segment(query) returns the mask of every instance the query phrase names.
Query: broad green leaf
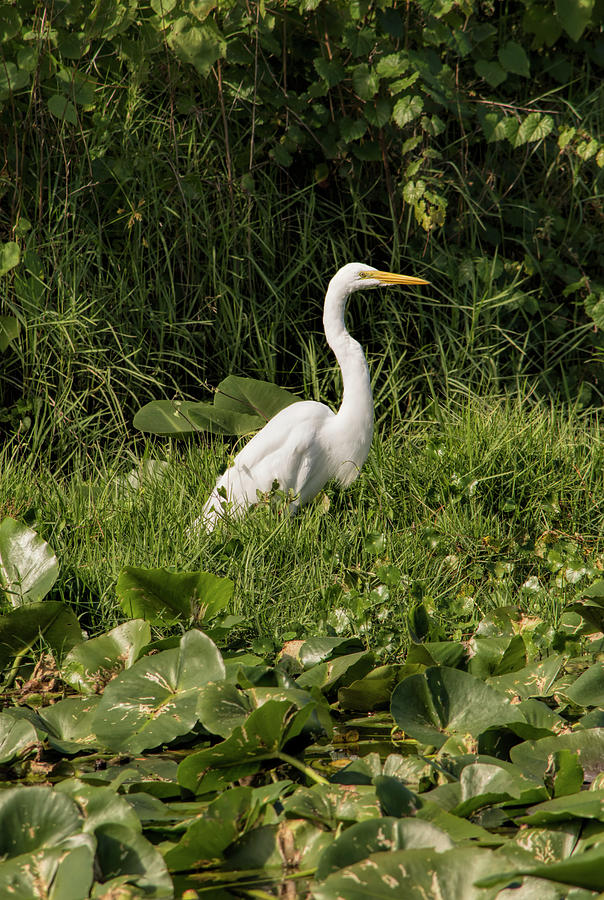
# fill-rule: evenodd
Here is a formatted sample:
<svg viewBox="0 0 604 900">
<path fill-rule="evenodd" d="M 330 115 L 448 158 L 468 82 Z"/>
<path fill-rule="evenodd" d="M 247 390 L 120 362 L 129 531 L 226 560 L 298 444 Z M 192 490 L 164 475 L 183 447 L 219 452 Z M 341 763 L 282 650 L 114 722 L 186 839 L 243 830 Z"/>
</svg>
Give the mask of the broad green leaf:
<svg viewBox="0 0 604 900">
<path fill-rule="evenodd" d="M 526 143 L 533 142 L 540 140 L 547 136 L 554 129 L 552 116 L 536 113 L 529 113 L 526 117 L 520 124 L 513 143 L 516 148 Z"/>
<path fill-rule="evenodd" d="M 472 763 L 463 769 L 460 776 L 460 804 L 451 812 L 464 818 L 470 816 L 481 807 L 513 800 L 518 801 L 519 804 L 534 803 L 547 797 L 547 792 L 543 784 L 535 779 L 527 778 L 519 768 L 501 761 L 495 761 L 491 764 L 484 762 Z"/>
<path fill-rule="evenodd" d="M 329 60 L 324 57 L 318 57 L 313 60 L 313 64 L 319 76 L 322 78 L 332 87 L 338 84 L 345 78 L 346 72 L 344 67 L 339 60 Z"/>
<path fill-rule="evenodd" d="M 167 40 L 169 45 L 183 62 L 191 64 L 203 78 L 207 76 L 218 59 L 225 56 L 227 47 L 225 39 L 216 26 L 207 20 L 202 24 L 187 16 L 180 16 L 171 26 Z"/>
<path fill-rule="evenodd" d="M 314 704 L 309 704 L 298 711 L 289 701 L 275 701 L 271 700 L 252 712 L 246 720 L 244 724 L 235 728 L 229 738 L 214 746 L 189 755 L 179 766 L 178 778 L 181 785 L 194 793 L 198 792 L 206 773 L 222 768 L 236 767 L 245 764 L 277 757 L 279 750 L 293 733 L 297 733 L 312 711 Z"/>
<path fill-rule="evenodd" d="M 125 567 L 120 574 L 116 588 L 118 600 L 127 616 L 141 618 L 156 624 L 173 622 L 183 617 L 196 623 L 208 621 L 217 615 L 229 603 L 235 586 L 229 578 L 221 577 L 205 572 L 173 573 L 163 569 L 145 569 Z"/>
<path fill-rule="evenodd" d="M 378 97 L 375 101 L 367 103 L 363 111 L 366 120 L 375 127 L 381 128 L 387 124 L 390 119 L 392 111 L 392 107 L 390 101 L 386 98 L 382 97 Z"/>
<path fill-rule="evenodd" d="M 283 802 L 283 814 L 289 818 L 306 818 L 335 831 L 340 822 L 356 822 L 374 820 L 380 815 L 380 807 L 375 788 L 371 785 L 358 785 L 353 788 L 347 785 L 331 784 L 316 784 L 311 787 L 300 787 Z"/>
<path fill-rule="evenodd" d="M 555 681 L 564 662 L 564 657 L 560 655 L 552 655 L 541 661 L 504 675 L 496 675 L 487 679 L 487 683 L 508 696 L 512 701 L 518 698 L 525 699 L 533 697 L 546 697 L 550 695 Z"/>
<path fill-rule="evenodd" d="M 374 664 L 374 655 L 367 651 L 337 657 L 327 662 L 321 663 L 307 670 L 296 679 L 297 686 L 306 689 L 316 686 L 326 691 L 334 687 L 340 682 L 349 683 L 365 676 Z"/>
<path fill-rule="evenodd" d="M 440 852 L 451 849 L 453 845 L 451 838 L 444 832 L 430 823 L 413 818 L 401 819 L 390 817 L 381 817 L 359 822 L 351 826 L 332 843 L 322 855 L 315 878 L 321 881 L 333 872 L 351 865 L 368 857 L 374 852 L 408 849 L 431 848 Z"/>
<path fill-rule="evenodd" d="M 12 269 L 19 264 L 21 255 L 19 245 L 15 242 L 10 242 L 0 245 L 0 276 L 7 274 Z M 4 329 L 15 330 L 13 317 L 5 317 L 3 316 L 1 320 Z M 18 330 L 18 322 L 17 324 L 17 332 Z"/>
<path fill-rule="evenodd" d="M 397 52 L 381 57 L 376 66 L 376 71 L 380 78 L 385 78 L 390 79 L 398 77 L 408 70 L 409 66 L 409 61 L 407 55 L 403 52 Z"/>
<path fill-rule="evenodd" d="M 577 843 L 577 839 L 581 829 L 581 823 L 577 821 L 568 821 L 548 828 L 542 827 L 525 827 L 518 832 L 514 840 L 519 847 L 526 850 L 538 861 L 553 861 L 563 859 L 570 856 Z"/>
<path fill-rule="evenodd" d="M 315 868 L 323 852 L 333 839 L 332 833 L 321 828 L 312 821 L 305 819 L 283 819 L 279 823 L 258 826 L 242 835 L 226 852 L 229 869 L 257 869 L 259 865 L 270 875 L 271 871 L 281 871 L 284 866 L 305 870 Z"/>
<path fill-rule="evenodd" d="M 139 818 L 131 805 L 130 800 L 118 794 L 113 786 L 92 786 L 77 778 L 66 778 L 56 784 L 55 791 L 62 795 L 68 796 L 75 801 L 84 814 L 82 828 L 85 832 L 92 833 L 100 826 L 108 824 L 122 825 L 136 832 L 140 832 L 142 828 Z"/>
<path fill-rule="evenodd" d="M 59 658 L 67 651 L 82 641 L 82 633 L 77 619 L 71 609 L 59 602 L 46 600 L 42 602 L 28 604 L 3 615 L 0 615 L 0 670 L 6 667 L 13 658 L 32 648 L 42 637 Z"/>
<path fill-rule="evenodd" d="M 55 93 L 47 100 L 47 106 L 52 115 L 59 119 L 67 122 L 72 125 L 78 125 L 78 119 L 76 109 L 73 103 L 61 93 Z"/>
<path fill-rule="evenodd" d="M 210 864 L 213 860 L 220 859 L 227 847 L 235 841 L 241 830 L 248 822 L 252 811 L 254 792 L 251 787 L 236 787 L 226 791 L 211 802 L 201 817 L 192 823 L 176 845 L 165 853 L 164 860 L 171 871 L 197 870 Z"/>
<path fill-rule="evenodd" d="M 59 567 L 57 559 L 50 547 L 37 533 L 25 525 L 10 518 L 5 518 L 0 525 L 0 592 L 4 593 L 4 597 L 14 608 L 41 600 L 50 590 L 58 577 Z"/>
<path fill-rule="evenodd" d="M 247 694 L 240 691 L 229 681 L 211 683 L 200 688 L 197 705 L 197 717 L 204 727 L 210 732 L 225 738 L 230 736 L 236 727 L 242 725 L 252 709 L 250 701 Z"/>
<path fill-rule="evenodd" d="M 451 734 L 470 734 L 475 737 L 490 728 L 524 720 L 522 714 L 501 694 L 468 673 L 455 669 L 443 667 L 431 667 L 422 674 L 409 676 L 395 688 L 391 703 L 391 712 L 397 724 L 408 734 L 420 742 L 438 747 L 442 746 Z"/>
<path fill-rule="evenodd" d="M 577 855 L 572 856 L 565 860 L 532 866 L 528 865 L 507 870 L 502 866 L 499 875 L 482 877 L 478 884 L 487 887 L 503 884 L 523 875 L 529 875 L 536 878 L 541 878 L 558 883 L 576 886 L 592 891 L 604 891 L 604 843 L 596 847 Z"/>
<path fill-rule="evenodd" d="M 207 403 L 199 403 L 187 401 L 160 401 L 147 402 L 135 415 L 133 421 L 134 426 L 142 431 L 163 435 L 191 434 L 203 431 L 216 434 L 247 434 L 259 429 L 265 422 L 257 416 L 243 415 L 227 409 L 222 409 Z"/>
<path fill-rule="evenodd" d="M 139 896 L 170 899 L 174 896 L 172 881 L 168 873 L 166 865 L 161 854 L 149 841 L 136 831 L 123 825 L 110 823 L 98 827 L 95 832 L 97 843 L 97 862 L 104 882 L 114 878 L 123 878 L 126 883 L 135 885 L 140 892 Z"/>
<path fill-rule="evenodd" d="M 4 353 L 10 344 L 12 342 L 18 338 L 20 331 L 20 324 L 18 319 L 13 316 L 0 316 L 0 353 Z"/>
<path fill-rule="evenodd" d="M 72 697 L 61 700 L 46 708 L 41 708 L 37 713 L 48 736 L 47 740 L 51 747 L 63 754 L 75 754 L 98 746 L 98 740 L 94 730 L 93 723 L 99 700 L 99 697 L 79 698 Z"/>
<path fill-rule="evenodd" d="M 594 6 L 595 0 L 555 0 L 555 7 L 557 16 L 563 28 L 573 41 L 578 41 L 589 24 Z"/>
<path fill-rule="evenodd" d="M 497 856 L 487 849 L 459 847 L 442 852 L 432 849 L 413 849 L 374 853 L 367 859 L 341 869 L 331 874 L 320 884 L 313 888 L 312 895 L 316 900 L 380 900 L 408 898 L 428 900 L 490 900 L 495 896 L 475 886 L 475 882 L 505 868 L 506 856 Z"/>
<path fill-rule="evenodd" d="M 17 856 L 0 863 L 0 896 L 17 900 L 88 900 L 94 876 L 95 840 L 90 834 L 75 834 L 61 844 Z"/>
<path fill-rule="evenodd" d="M 498 58 L 501 65 L 506 71 L 525 77 L 530 77 L 530 66 L 528 57 L 523 47 L 518 43 L 514 41 L 508 41 L 498 52 Z"/>
<path fill-rule="evenodd" d="M 5 764 L 17 757 L 23 755 L 34 748 L 38 743 L 36 730 L 27 719 L 15 719 L 7 712 L 0 712 L 0 764 Z"/>
<path fill-rule="evenodd" d="M 356 92 L 361 99 L 367 101 L 372 99 L 377 93 L 379 89 L 379 78 L 375 71 L 370 69 L 366 63 L 361 63 L 354 68 L 352 74 L 353 85 Z"/>
<path fill-rule="evenodd" d="M 468 650 L 469 661 L 468 670 L 471 674 L 484 680 L 490 676 L 503 675 L 516 671 L 526 665 L 526 648 L 521 634 L 513 636 L 491 637 L 475 637 L 470 640 Z"/>
<path fill-rule="evenodd" d="M 543 778 L 553 755 L 558 751 L 566 749 L 579 755 L 581 765 L 587 778 L 591 779 L 602 771 L 604 756 L 604 728 L 591 728 L 540 739 L 536 741 L 526 741 L 513 747 L 510 751 L 511 761 L 520 767 L 525 773 L 538 778 Z"/>
<path fill-rule="evenodd" d="M 339 126 L 340 134 L 343 140 L 348 143 L 359 139 L 364 135 L 367 130 L 367 122 L 361 118 L 342 117 L 339 121 Z"/>
<path fill-rule="evenodd" d="M 586 819 L 591 819 L 604 822 L 604 789 L 592 791 L 582 791 L 548 800 L 530 808 L 525 816 L 518 818 L 521 822 L 532 825 L 548 825 L 575 818 Z"/>
<path fill-rule="evenodd" d="M 476 73 L 490 85 L 495 88 L 505 81 L 507 77 L 507 73 L 498 62 L 484 59 L 479 59 L 474 66 Z"/>
<path fill-rule="evenodd" d="M 72 649 L 63 660 L 62 679 L 81 692 L 92 694 L 101 693 L 106 684 L 121 671 L 134 663 L 143 647 L 151 641 L 151 632 L 148 623 L 140 619 L 135 619 L 124 623 L 98 637 L 83 642 Z"/>
<path fill-rule="evenodd" d="M 144 657 L 108 684 L 97 708 L 93 724 L 98 738 L 111 749 L 138 753 L 145 749 L 158 746 L 190 731 L 197 720 L 197 701 L 200 687 L 209 682 L 225 679 L 225 670 L 221 655 L 212 641 L 200 631 L 188 631 L 181 639 L 179 649 L 163 651 L 153 656 Z"/>
<path fill-rule="evenodd" d="M 401 128 L 408 124 L 418 117 L 422 111 L 424 106 L 423 98 L 418 95 L 406 95 L 398 100 L 395 105 L 393 111 L 393 118 L 396 124 Z"/>
<path fill-rule="evenodd" d="M 578 706 L 589 707 L 604 707 L 604 662 L 598 662 L 590 667 L 580 675 L 578 679 L 572 683 L 570 687 L 563 692 L 565 696 Z"/>
<path fill-rule="evenodd" d="M 355 680 L 347 686 L 341 687 L 338 691 L 338 700 L 341 708 L 362 711 L 371 711 L 388 707 L 392 692 L 400 679 L 401 665 L 390 665 L 377 667 L 360 679 Z"/>
<path fill-rule="evenodd" d="M 297 396 L 289 391 L 270 382 L 230 375 L 219 383 L 214 399 L 214 404 L 217 409 L 228 411 L 242 415 L 259 417 L 263 425 L 280 411 L 295 402 L 300 402 L 304 399 Z"/>
<path fill-rule="evenodd" d="M 8 41 L 19 33 L 22 22 L 17 9 L 7 5 L 0 9 L 0 45 Z"/>
<path fill-rule="evenodd" d="M 81 821 L 76 804 L 67 797 L 56 793 L 49 787 L 30 786 L 13 788 L 0 792 L 0 855 L 2 859 L 11 858 L 47 848 L 54 848 L 63 841 L 81 830 Z"/>
<path fill-rule="evenodd" d="M 170 13 L 175 8 L 177 0 L 151 0 L 150 6 L 158 16 L 162 17 Z"/>
</svg>

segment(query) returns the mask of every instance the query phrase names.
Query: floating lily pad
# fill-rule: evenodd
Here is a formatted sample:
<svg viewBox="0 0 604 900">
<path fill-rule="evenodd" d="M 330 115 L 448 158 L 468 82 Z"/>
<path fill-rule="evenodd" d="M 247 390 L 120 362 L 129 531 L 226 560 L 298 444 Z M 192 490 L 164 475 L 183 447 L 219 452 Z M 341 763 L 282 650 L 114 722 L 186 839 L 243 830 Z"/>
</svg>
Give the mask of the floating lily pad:
<svg viewBox="0 0 604 900">
<path fill-rule="evenodd" d="M 369 857 L 372 853 L 405 849 L 431 848 L 442 852 L 453 848 L 453 841 L 445 832 L 428 822 L 412 818 L 404 818 L 382 817 L 360 822 L 350 827 L 338 837 L 322 855 L 316 874 L 317 880 L 322 880 L 332 873 Z"/>
<path fill-rule="evenodd" d="M 4 764 L 27 753 L 38 745 L 38 738 L 36 730 L 30 722 L 25 719 L 17 719 L 5 712 L 0 712 L 0 764 Z"/>
<path fill-rule="evenodd" d="M 72 649 L 63 660 L 62 676 L 65 681 L 83 693 L 100 693 L 107 683 L 121 671 L 134 663 L 142 649 L 151 639 L 150 626 L 142 620 L 136 619 L 122 624 L 103 635 L 81 643 Z"/>
<path fill-rule="evenodd" d="M 391 712 L 397 724 L 408 734 L 422 743 L 441 747 L 451 734 L 470 734 L 475 737 L 488 729 L 517 721 L 523 721 L 523 716 L 512 704 L 497 691 L 468 673 L 455 669 L 443 667 L 431 667 L 421 674 L 410 676 L 397 686 L 392 696 Z"/>
<path fill-rule="evenodd" d="M 16 656 L 30 650 L 42 637 L 58 657 L 82 641 L 82 632 L 78 621 L 72 610 L 59 601 L 47 600 L 35 603 L 29 603 L 0 616 L 0 670 L 6 667 Z"/>
<path fill-rule="evenodd" d="M 98 738 L 111 749 L 137 752 L 169 742 L 175 738 L 190 731 L 197 719 L 197 705 L 200 686 L 210 682 L 224 679 L 225 670 L 221 655 L 213 642 L 201 632 L 194 630 L 183 635 L 178 649 L 167 650 L 150 657 L 144 657 L 107 685 L 96 712 L 94 725 Z"/>
</svg>

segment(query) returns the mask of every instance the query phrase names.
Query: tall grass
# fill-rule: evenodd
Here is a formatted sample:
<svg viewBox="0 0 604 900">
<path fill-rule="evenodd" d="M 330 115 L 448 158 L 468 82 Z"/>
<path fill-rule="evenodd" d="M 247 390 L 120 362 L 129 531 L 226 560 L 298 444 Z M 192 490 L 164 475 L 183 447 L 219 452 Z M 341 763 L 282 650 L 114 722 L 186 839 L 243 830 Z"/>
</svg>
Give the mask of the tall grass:
<svg viewBox="0 0 604 900">
<path fill-rule="evenodd" d="M 122 448 L 119 454 L 79 452 L 69 478 L 39 460 L 29 469 L 6 446 L 0 453 L 0 519 L 8 514 L 30 521 L 53 546 L 61 562 L 61 574 L 53 596 L 71 601 L 91 633 L 119 619 L 114 583 L 123 565 L 201 569 L 231 577 L 235 581 L 234 611 L 244 616 L 248 633 L 277 639 L 312 627 L 313 633 L 337 626 L 337 609 L 356 610 L 351 627 L 363 634 L 365 617 L 372 633 L 386 629 L 405 643 L 409 610 L 422 599 L 446 631 L 463 628 L 490 609 L 514 602 L 553 621 L 581 584 L 593 579 L 604 565 L 604 443 L 597 423 L 547 403 L 456 396 L 424 406 L 414 402 L 403 417 L 380 429 L 359 480 L 346 491 L 331 485 L 293 520 L 260 508 L 239 522 L 228 523 L 210 535 L 188 532 L 218 472 L 226 465 L 228 445 L 220 441 L 149 446 L 146 458 L 164 458 L 166 467 L 155 476 L 142 478 L 140 459 Z M 382 565 L 396 566 L 402 577 L 386 597 L 373 594 Z M 133 469 L 139 473 L 138 481 L 125 478 Z"/>
</svg>

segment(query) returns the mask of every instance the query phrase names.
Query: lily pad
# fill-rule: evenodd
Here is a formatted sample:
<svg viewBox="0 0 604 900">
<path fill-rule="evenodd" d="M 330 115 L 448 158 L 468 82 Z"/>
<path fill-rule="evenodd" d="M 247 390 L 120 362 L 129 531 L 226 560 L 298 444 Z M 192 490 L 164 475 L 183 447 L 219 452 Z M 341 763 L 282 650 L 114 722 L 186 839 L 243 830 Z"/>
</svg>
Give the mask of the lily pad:
<svg viewBox="0 0 604 900">
<path fill-rule="evenodd" d="M 475 737 L 490 728 L 524 720 L 522 713 L 497 691 L 468 673 L 456 669 L 443 667 L 430 667 L 425 673 L 410 676 L 397 686 L 392 696 L 391 713 L 397 724 L 409 735 L 422 743 L 441 747 L 451 734 L 469 734 Z"/>
<path fill-rule="evenodd" d="M 226 606 L 232 597 L 234 586 L 230 579 L 204 572 L 182 573 L 173 573 L 163 569 L 146 569 L 125 567 L 120 574 L 117 585 L 118 600 L 127 616 L 135 618 L 141 618 L 156 624 L 171 623 L 182 617 L 197 624 L 211 619 Z"/>
<path fill-rule="evenodd" d="M 453 841 L 445 832 L 428 822 L 412 818 L 404 818 L 382 817 L 360 822 L 350 827 L 338 837 L 322 855 L 316 874 L 317 880 L 322 880 L 332 873 L 369 857 L 372 853 L 384 851 L 395 851 L 403 849 L 431 848 L 441 852 L 453 848 Z"/>
<path fill-rule="evenodd" d="M 103 635 L 81 643 L 72 649 L 63 660 L 62 673 L 63 680 L 81 692 L 91 694 L 100 693 L 105 686 L 117 673 L 133 665 L 143 647 L 150 642 L 151 636 L 149 624 L 142 620 L 136 619 L 122 624 Z"/>
<path fill-rule="evenodd" d="M 225 670 L 221 655 L 213 642 L 200 631 L 192 630 L 183 635 L 178 649 L 167 650 L 150 657 L 144 657 L 108 684 L 97 709 L 93 724 L 99 739 L 113 750 L 127 750 L 134 753 L 166 743 L 190 731 L 197 720 L 197 703 L 200 686 L 209 682 L 225 679 Z"/>
<path fill-rule="evenodd" d="M 6 712 L 0 712 L 0 764 L 4 764 L 27 753 L 38 745 L 38 737 L 35 729 L 31 723 L 25 719 L 14 718 Z"/>
<path fill-rule="evenodd" d="M 41 600 L 50 590 L 58 577 L 59 565 L 56 556 L 47 543 L 31 528 L 10 518 L 5 518 L 0 525 L 0 592 L 14 608 Z"/>
<path fill-rule="evenodd" d="M 72 610 L 59 601 L 46 600 L 25 605 L 0 616 L 0 670 L 17 656 L 30 650 L 42 637 L 58 657 L 83 640 L 79 623 Z"/>
</svg>

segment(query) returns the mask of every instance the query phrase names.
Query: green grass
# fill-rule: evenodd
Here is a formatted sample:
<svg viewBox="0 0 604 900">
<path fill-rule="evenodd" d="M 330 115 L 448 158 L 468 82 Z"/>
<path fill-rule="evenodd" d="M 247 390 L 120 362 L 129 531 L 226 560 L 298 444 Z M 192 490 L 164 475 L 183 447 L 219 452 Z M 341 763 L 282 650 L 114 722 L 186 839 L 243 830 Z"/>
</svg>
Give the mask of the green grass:
<svg viewBox="0 0 604 900">
<path fill-rule="evenodd" d="M 7 515 L 29 520 L 52 545 L 62 565 L 54 596 L 71 602 L 91 634 L 121 619 L 114 592 L 116 578 L 123 565 L 208 571 L 233 578 L 235 585 L 233 611 L 245 617 L 248 635 L 276 640 L 306 630 L 316 634 L 338 624 L 337 608 L 349 610 L 349 630 L 376 635 L 391 631 L 397 644 L 407 642 L 408 614 L 420 601 L 435 614 L 435 626 L 448 635 L 464 630 L 495 606 L 517 604 L 554 621 L 577 587 L 594 579 L 604 565 L 604 446 L 597 418 L 531 401 L 522 394 L 505 400 L 474 397 L 410 409 L 379 427 L 370 456 L 358 481 L 346 491 L 329 484 L 324 494 L 290 520 L 263 508 L 210 534 L 191 535 L 188 530 L 215 479 L 227 461 L 229 446 L 221 441 L 148 444 L 144 462 L 123 447 L 112 455 L 77 451 L 71 476 L 39 458 L 27 467 L 14 444 L 5 447 L 0 458 L 0 518 Z M 124 477 L 151 459 L 165 460 L 165 467 L 131 485 Z M 385 595 L 383 568 L 390 565 L 401 573 Z"/>
</svg>

